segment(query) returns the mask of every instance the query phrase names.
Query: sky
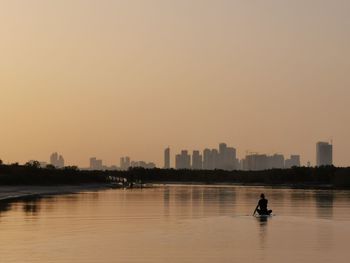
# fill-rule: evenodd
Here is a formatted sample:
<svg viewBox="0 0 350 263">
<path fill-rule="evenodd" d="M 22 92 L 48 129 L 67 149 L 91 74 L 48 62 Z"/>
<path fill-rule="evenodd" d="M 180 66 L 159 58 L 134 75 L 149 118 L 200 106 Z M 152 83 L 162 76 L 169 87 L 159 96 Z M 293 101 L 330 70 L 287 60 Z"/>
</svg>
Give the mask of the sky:
<svg viewBox="0 0 350 263">
<path fill-rule="evenodd" d="M 247 152 L 295 154 L 300 154 L 303 165 L 308 161 L 315 165 L 316 142 L 333 140 L 335 165 L 349 166 L 350 132 L 350 1 L 346 0 L 251 0 L 119 0 L 0 0 L 0 105 L 1 115 L 0 138 L 0 158 L 7 163 L 33 160 L 47 161 L 54 150 L 64 155 L 67 165 L 88 166 L 88 159 L 93 156 L 103 159 L 106 165 L 119 164 L 120 156 L 129 156 L 134 160 L 154 161 L 162 167 L 164 147 L 171 146 L 172 156 L 182 149 L 192 150 L 216 147 L 221 141 L 235 147 L 241 159 Z"/>
</svg>

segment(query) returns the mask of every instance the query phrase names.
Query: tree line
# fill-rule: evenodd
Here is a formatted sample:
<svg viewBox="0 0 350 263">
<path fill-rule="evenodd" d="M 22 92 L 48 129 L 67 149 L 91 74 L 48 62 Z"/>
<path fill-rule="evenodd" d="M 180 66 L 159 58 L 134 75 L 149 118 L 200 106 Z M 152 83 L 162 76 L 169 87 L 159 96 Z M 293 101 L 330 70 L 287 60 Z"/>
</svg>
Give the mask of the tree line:
<svg viewBox="0 0 350 263">
<path fill-rule="evenodd" d="M 39 162 L 33 162 L 20 165 L 18 163 L 5 165 L 0 160 L 0 185 L 44 185 L 67 184 L 106 183 L 113 183 L 121 181 L 145 183 L 167 183 L 171 182 L 188 183 L 205 183 L 209 184 L 222 183 L 252 184 L 271 185 L 312 186 L 327 185 L 331 187 L 350 187 L 350 168 L 343 168 L 331 166 L 313 167 L 294 167 L 290 169 L 274 169 L 259 171 L 244 171 L 238 170 L 234 171 L 214 170 L 189 170 L 161 169 L 157 168 L 151 169 L 137 168 L 131 168 L 126 171 L 100 171 L 80 170 L 74 166 L 65 167 L 61 169 L 57 169 L 51 165 L 41 168 Z"/>
</svg>

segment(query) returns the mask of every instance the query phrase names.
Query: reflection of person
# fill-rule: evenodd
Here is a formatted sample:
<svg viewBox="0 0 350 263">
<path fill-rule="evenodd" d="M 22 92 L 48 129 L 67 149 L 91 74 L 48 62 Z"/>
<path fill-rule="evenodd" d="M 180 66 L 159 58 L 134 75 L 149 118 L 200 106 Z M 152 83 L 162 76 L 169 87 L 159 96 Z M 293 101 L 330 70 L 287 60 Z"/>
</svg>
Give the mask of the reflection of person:
<svg viewBox="0 0 350 263">
<path fill-rule="evenodd" d="M 263 193 L 259 196 L 261 197 L 255 210 L 254 215 L 256 211 L 260 215 L 270 215 L 272 212 L 272 210 L 268 210 L 267 208 L 268 200 L 266 199 L 264 194 Z"/>
</svg>

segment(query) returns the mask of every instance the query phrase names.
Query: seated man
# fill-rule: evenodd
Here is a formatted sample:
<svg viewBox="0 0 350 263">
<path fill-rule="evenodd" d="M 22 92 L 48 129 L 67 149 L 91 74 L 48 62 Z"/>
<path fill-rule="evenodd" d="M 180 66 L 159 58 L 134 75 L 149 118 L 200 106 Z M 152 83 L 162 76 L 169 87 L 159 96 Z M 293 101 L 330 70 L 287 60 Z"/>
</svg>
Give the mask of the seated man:
<svg viewBox="0 0 350 263">
<path fill-rule="evenodd" d="M 258 203 L 256 210 L 259 214 L 260 215 L 270 215 L 272 212 L 272 210 L 268 210 L 267 208 L 268 200 L 266 199 L 264 194 L 262 193 L 260 196 L 261 198 Z"/>
</svg>

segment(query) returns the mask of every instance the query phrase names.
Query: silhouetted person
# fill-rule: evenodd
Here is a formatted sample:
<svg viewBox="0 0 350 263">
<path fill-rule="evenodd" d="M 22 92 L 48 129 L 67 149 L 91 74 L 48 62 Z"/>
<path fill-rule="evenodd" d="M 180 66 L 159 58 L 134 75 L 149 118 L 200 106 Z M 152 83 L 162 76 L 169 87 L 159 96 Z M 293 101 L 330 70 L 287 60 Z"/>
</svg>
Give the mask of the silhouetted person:
<svg viewBox="0 0 350 263">
<path fill-rule="evenodd" d="M 268 201 L 265 197 L 266 196 L 262 193 L 260 196 L 260 199 L 256 208 L 254 212 L 255 215 L 255 212 L 258 212 L 259 215 L 270 215 L 272 212 L 272 210 L 269 210 L 267 209 Z"/>
</svg>

